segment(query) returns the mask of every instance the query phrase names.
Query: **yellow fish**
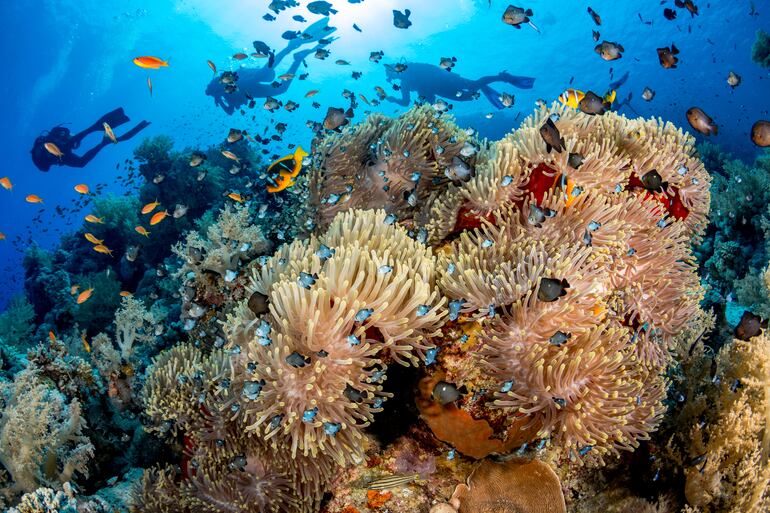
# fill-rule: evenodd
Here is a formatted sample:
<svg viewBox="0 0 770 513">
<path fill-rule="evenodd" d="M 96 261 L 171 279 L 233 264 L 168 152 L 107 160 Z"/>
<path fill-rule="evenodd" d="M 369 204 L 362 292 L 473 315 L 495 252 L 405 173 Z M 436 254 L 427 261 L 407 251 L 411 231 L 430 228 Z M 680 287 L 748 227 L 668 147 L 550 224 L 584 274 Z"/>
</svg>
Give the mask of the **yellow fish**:
<svg viewBox="0 0 770 513">
<path fill-rule="evenodd" d="M 566 105 L 571 108 L 577 109 L 581 100 L 582 100 L 586 93 L 575 89 L 568 89 L 560 95 L 558 99 L 562 104 Z"/>
<path fill-rule="evenodd" d="M 93 234 L 89 233 L 85 233 L 84 236 L 87 240 L 93 244 L 98 245 L 99 245 L 103 244 L 103 240 L 100 240 L 96 238 Z"/>
<path fill-rule="evenodd" d="M 85 221 L 91 223 L 93 223 L 104 224 L 104 223 L 103 219 L 95 216 L 91 214 L 89 214 L 85 216 Z"/>
<path fill-rule="evenodd" d="M 112 257 L 112 250 L 102 244 L 97 245 L 93 246 L 93 250 L 99 253 L 103 254 L 107 254 Z"/>
<path fill-rule="evenodd" d="M 87 301 L 91 296 L 93 292 L 94 288 L 89 288 L 79 294 L 76 300 L 76 302 L 78 305 L 83 303 Z"/>
<path fill-rule="evenodd" d="M 297 177 L 302 168 L 302 160 L 309 155 L 300 145 L 293 153 L 275 161 L 268 167 L 267 172 L 273 175 L 277 173 L 278 177 L 275 178 L 276 186 L 268 185 L 266 190 L 271 193 L 279 192 L 295 184 L 293 179 Z"/>
<path fill-rule="evenodd" d="M 108 123 L 104 122 L 103 121 L 103 125 L 104 131 L 106 135 L 113 143 L 117 144 L 119 142 L 118 141 L 112 129 Z"/>
<path fill-rule="evenodd" d="M 244 201 L 243 197 L 240 194 L 233 192 L 229 194 L 228 193 L 228 197 L 233 200 L 239 203 L 243 203 Z"/>
</svg>

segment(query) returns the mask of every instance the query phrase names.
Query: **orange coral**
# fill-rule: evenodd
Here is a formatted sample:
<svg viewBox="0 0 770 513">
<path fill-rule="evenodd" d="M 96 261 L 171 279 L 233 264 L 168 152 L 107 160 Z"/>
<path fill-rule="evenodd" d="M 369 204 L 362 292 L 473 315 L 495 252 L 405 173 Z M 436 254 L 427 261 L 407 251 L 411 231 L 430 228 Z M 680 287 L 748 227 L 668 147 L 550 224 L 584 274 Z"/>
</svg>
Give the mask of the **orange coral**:
<svg viewBox="0 0 770 513">
<path fill-rule="evenodd" d="M 520 430 L 529 420 L 524 417 L 513 419 L 511 425 L 507 430 L 508 436 L 503 439 L 494 437 L 495 431 L 486 420 L 473 418 L 471 414 L 452 403 L 446 405 L 442 405 L 432 398 L 434 387 L 445 378 L 443 372 L 438 372 L 421 380 L 418 387 L 419 393 L 416 401 L 423 421 L 427 424 L 438 439 L 450 444 L 463 454 L 478 459 L 494 453 L 504 454 L 532 438 L 537 430 L 536 426 L 529 427 L 525 430 Z"/>
<path fill-rule="evenodd" d="M 536 460 L 513 459 L 503 463 L 497 463 L 486 460 L 476 468 L 468 478 L 468 484 L 458 485 L 451 500 L 452 505 L 458 509 L 458 513 L 493 513 L 502 511 L 521 513 L 567 513 L 565 502 L 559 479 L 551 467 L 543 462 Z"/>
<path fill-rule="evenodd" d="M 375 490 L 367 490 L 367 508 L 372 509 L 379 509 L 383 507 L 387 501 L 391 499 L 393 495 L 392 492 L 382 492 Z"/>
</svg>

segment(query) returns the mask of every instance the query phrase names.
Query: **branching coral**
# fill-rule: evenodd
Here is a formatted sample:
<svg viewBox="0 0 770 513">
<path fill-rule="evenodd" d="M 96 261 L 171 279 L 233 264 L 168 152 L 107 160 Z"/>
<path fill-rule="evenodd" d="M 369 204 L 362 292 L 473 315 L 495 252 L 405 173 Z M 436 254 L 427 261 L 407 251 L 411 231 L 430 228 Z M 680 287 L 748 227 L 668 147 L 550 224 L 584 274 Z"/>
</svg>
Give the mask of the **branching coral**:
<svg viewBox="0 0 770 513">
<path fill-rule="evenodd" d="M 0 392 L 4 405 L 0 422 L 0 462 L 9 473 L 15 490 L 29 492 L 40 486 L 59 486 L 65 482 L 74 480 L 77 473 L 88 476 L 87 464 L 94 452 L 94 447 L 83 433 L 85 422 L 81 415 L 80 404 L 75 398 L 68 402 L 63 394 L 43 383 L 34 371 L 26 370 L 18 374 L 13 382 L 0 384 Z"/>
<path fill-rule="evenodd" d="M 747 341 L 736 340 L 721 350 L 718 359 L 720 386 L 715 401 L 709 408 L 709 422 L 692 425 L 690 434 L 689 461 L 695 462 L 685 468 L 686 483 L 684 492 L 689 504 L 704 512 L 765 512 L 770 506 L 768 491 L 770 484 L 770 376 L 770 339 L 764 334 Z"/>
<path fill-rule="evenodd" d="M 206 228 L 205 240 L 198 231 L 191 231 L 187 233 L 185 241 L 176 244 L 173 248 L 174 253 L 183 260 L 184 264 L 178 274 L 183 275 L 193 271 L 198 281 L 203 279 L 202 275 L 207 272 L 214 273 L 227 281 L 234 279 L 228 276 L 237 274 L 242 262 L 250 261 L 257 255 L 262 254 L 270 249 L 270 244 L 264 237 L 259 227 L 252 225 L 248 208 L 242 205 L 233 207 L 228 204 L 220 213 L 215 223 Z"/>
<path fill-rule="evenodd" d="M 437 112 L 429 105 L 413 108 L 394 120 L 379 114 L 373 114 L 360 124 L 346 128 L 342 133 L 327 136 L 314 146 L 310 188 L 312 205 L 317 209 L 316 223 L 325 228 L 336 214 L 347 209 L 383 208 L 403 220 L 413 217 L 437 191 L 446 189 L 449 180 L 446 173 L 447 168 L 458 166 L 470 173 L 480 146 L 466 132 L 458 129 L 449 116 Z"/>
</svg>

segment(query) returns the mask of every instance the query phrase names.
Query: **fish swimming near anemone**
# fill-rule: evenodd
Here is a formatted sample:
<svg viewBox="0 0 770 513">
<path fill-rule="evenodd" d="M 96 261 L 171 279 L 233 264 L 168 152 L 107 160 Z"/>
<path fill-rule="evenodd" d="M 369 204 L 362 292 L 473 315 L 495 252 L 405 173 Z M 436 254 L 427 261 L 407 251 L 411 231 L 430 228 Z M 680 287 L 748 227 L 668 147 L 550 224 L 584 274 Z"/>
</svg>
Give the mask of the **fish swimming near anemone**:
<svg viewBox="0 0 770 513">
<path fill-rule="evenodd" d="M 692 128 L 704 135 L 717 135 L 718 131 L 718 127 L 711 117 L 706 114 L 703 110 L 697 107 L 693 107 L 687 110 L 686 115 L 688 121 Z"/>
</svg>

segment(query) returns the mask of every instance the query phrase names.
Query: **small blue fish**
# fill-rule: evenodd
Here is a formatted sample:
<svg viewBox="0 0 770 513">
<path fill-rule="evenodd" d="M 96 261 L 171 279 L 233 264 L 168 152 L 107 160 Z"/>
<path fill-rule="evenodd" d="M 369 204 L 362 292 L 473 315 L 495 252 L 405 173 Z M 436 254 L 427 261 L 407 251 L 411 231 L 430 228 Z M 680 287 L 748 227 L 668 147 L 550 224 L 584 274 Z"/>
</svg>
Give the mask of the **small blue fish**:
<svg viewBox="0 0 770 513">
<path fill-rule="evenodd" d="M 421 173 L 419 172 L 413 172 L 410 177 L 410 180 L 414 182 L 418 182 L 419 181 L 421 177 Z"/>
<path fill-rule="evenodd" d="M 384 219 L 384 224 L 389 225 L 391 225 L 395 223 L 397 219 L 395 215 L 393 214 L 388 214 Z"/>
<path fill-rule="evenodd" d="M 374 310 L 370 308 L 363 308 L 358 311 L 355 316 L 355 321 L 358 322 L 365 322 L 374 312 Z"/>
<path fill-rule="evenodd" d="M 347 341 L 351 346 L 355 346 L 361 344 L 361 340 L 353 334 L 351 334 L 347 337 Z"/>
<path fill-rule="evenodd" d="M 591 221 L 588 225 L 588 230 L 590 231 L 594 231 L 601 227 L 601 223 L 600 223 L 596 221 Z"/>
<path fill-rule="evenodd" d="M 326 260 L 330 258 L 334 255 L 336 250 L 325 245 L 321 244 L 319 248 L 315 253 L 321 260 Z"/>
<path fill-rule="evenodd" d="M 553 397 L 553 401 L 561 408 L 567 407 L 566 406 L 567 403 L 565 399 L 558 397 Z"/>
<path fill-rule="evenodd" d="M 513 385 L 513 381 L 506 381 L 503 385 L 500 392 L 507 393 L 511 391 Z"/>
<path fill-rule="evenodd" d="M 304 272 L 300 272 L 300 277 L 299 275 L 298 281 L 301 286 L 306 289 L 310 289 L 316 282 L 318 275 L 314 273 L 313 275 Z"/>
<path fill-rule="evenodd" d="M 372 406 L 373 406 L 374 409 L 378 409 L 381 408 L 382 404 L 384 403 L 384 399 L 380 397 L 377 397 L 373 402 Z"/>
<path fill-rule="evenodd" d="M 256 335 L 260 337 L 268 337 L 271 331 L 271 327 L 270 324 L 266 321 L 265 320 L 261 320 L 259 325 L 256 330 Z"/>
<path fill-rule="evenodd" d="M 488 317 L 490 318 L 494 318 L 496 313 L 495 309 L 495 305 L 494 303 L 490 303 L 492 304 L 488 305 Z"/>
<path fill-rule="evenodd" d="M 555 346 L 560 346 L 567 342 L 571 337 L 571 333 L 566 333 L 561 331 L 557 331 L 556 333 L 549 338 L 549 343 Z"/>
<path fill-rule="evenodd" d="M 465 299 L 457 299 L 459 300 L 454 300 L 449 303 L 449 319 L 452 321 L 457 320 L 459 317 L 460 311 L 465 302 Z"/>
<path fill-rule="evenodd" d="M 439 348 L 435 347 L 437 348 L 431 348 L 426 351 L 425 362 L 426 366 L 432 365 L 436 361 L 436 357 L 439 351 Z"/>
<path fill-rule="evenodd" d="M 336 435 L 336 433 L 340 431 L 341 427 L 341 424 L 337 423 L 328 422 L 324 422 L 323 426 L 324 430 L 327 435 L 332 436 Z"/>
<path fill-rule="evenodd" d="M 637 251 L 633 248 L 629 248 L 627 252 L 627 256 L 633 256 L 636 252 Z"/>
<path fill-rule="evenodd" d="M 393 268 L 391 266 L 387 265 L 381 265 L 378 269 L 378 274 L 384 274 L 382 275 L 392 272 Z"/>
<path fill-rule="evenodd" d="M 270 428 L 274 430 L 278 428 L 283 418 L 283 414 L 277 414 L 271 419 L 270 424 Z"/>
<path fill-rule="evenodd" d="M 455 458 L 456 454 L 456 450 L 454 449 L 450 449 L 447 454 L 447 460 L 451 461 L 452 460 Z"/>
<path fill-rule="evenodd" d="M 246 399 L 251 401 L 256 400 L 259 396 L 265 384 L 265 380 L 261 380 L 257 381 L 249 381 L 245 382 L 241 395 Z"/>
<path fill-rule="evenodd" d="M 285 362 L 289 365 L 296 368 L 302 368 L 310 363 L 311 359 L 302 355 L 296 351 L 295 351 L 285 358 Z"/>
<path fill-rule="evenodd" d="M 315 408 L 309 409 L 304 411 L 302 418 L 303 421 L 309 423 L 313 421 L 317 415 L 318 411 L 318 407 L 313 407 Z"/>
<path fill-rule="evenodd" d="M 481 247 L 486 249 L 487 248 L 491 247 L 494 243 L 493 241 L 489 239 L 485 239 L 481 244 Z"/>
<path fill-rule="evenodd" d="M 429 305 L 423 304 L 418 307 L 416 311 L 416 316 L 421 317 L 425 315 L 430 312 L 431 306 Z"/>
<path fill-rule="evenodd" d="M 590 452 L 593 448 L 593 446 L 589 445 L 582 447 L 579 451 L 580 456 L 584 456 Z"/>
<path fill-rule="evenodd" d="M 501 181 L 501 185 L 504 187 L 506 187 L 512 184 L 513 180 L 513 177 L 509 175 L 507 175 L 503 177 Z"/>
<path fill-rule="evenodd" d="M 452 275 L 455 271 L 456 270 L 456 266 L 454 263 L 450 262 L 447 266 L 447 267 L 446 271 L 448 275 Z"/>
</svg>

